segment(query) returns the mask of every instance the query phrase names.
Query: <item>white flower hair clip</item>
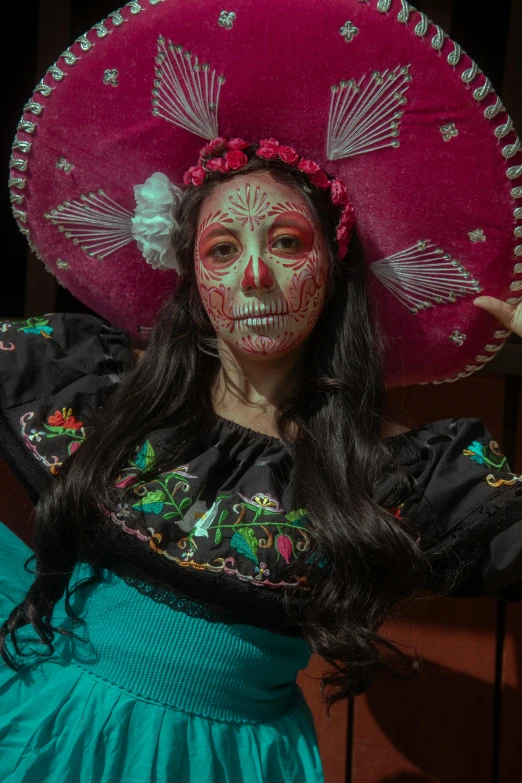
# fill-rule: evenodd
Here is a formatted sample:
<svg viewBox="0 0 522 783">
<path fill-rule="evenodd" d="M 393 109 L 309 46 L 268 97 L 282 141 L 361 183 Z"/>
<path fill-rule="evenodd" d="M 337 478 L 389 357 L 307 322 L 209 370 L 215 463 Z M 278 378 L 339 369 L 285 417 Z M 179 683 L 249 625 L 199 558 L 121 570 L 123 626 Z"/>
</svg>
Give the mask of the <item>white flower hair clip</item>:
<svg viewBox="0 0 522 783">
<path fill-rule="evenodd" d="M 172 242 L 172 235 L 179 225 L 174 216 L 183 195 L 183 191 L 172 183 L 166 175 L 160 172 L 156 172 L 148 178 L 144 184 L 134 186 L 136 202 L 135 214 L 131 219 L 132 235 L 145 259 L 153 268 L 174 269 L 180 274 L 179 263 Z"/>
</svg>

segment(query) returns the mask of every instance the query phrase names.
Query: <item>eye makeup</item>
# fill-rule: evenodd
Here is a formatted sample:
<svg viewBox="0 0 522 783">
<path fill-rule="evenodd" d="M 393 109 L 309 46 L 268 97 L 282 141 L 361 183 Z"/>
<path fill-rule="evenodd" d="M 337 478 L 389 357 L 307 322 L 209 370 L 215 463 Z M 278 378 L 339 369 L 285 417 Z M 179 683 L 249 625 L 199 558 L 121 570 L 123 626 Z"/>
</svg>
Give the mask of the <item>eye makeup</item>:
<svg viewBox="0 0 522 783">
<path fill-rule="evenodd" d="M 304 216 L 294 212 L 287 212 L 278 215 L 270 227 L 268 234 L 268 242 L 272 253 L 276 255 L 302 255 L 311 252 L 314 246 L 315 234 L 314 228 Z M 289 248 L 274 247 L 274 243 L 281 237 L 295 237 L 298 246 Z"/>
<path fill-rule="evenodd" d="M 301 246 L 300 253 L 310 252 L 314 244 L 315 232 L 309 221 L 303 216 L 296 213 L 279 214 L 269 229 L 267 239 L 270 247 L 278 237 L 294 236 Z M 241 243 L 235 232 L 228 227 L 218 223 L 209 225 L 204 231 L 198 241 L 198 251 L 201 257 L 206 255 L 219 243 L 220 238 L 222 244 L 236 244 L 241 247 Z M 297 252 L 293 249 L 289 248 L 287 252 Z M 284 248 L 279 250 L 284 253 Z"/>
</svg>

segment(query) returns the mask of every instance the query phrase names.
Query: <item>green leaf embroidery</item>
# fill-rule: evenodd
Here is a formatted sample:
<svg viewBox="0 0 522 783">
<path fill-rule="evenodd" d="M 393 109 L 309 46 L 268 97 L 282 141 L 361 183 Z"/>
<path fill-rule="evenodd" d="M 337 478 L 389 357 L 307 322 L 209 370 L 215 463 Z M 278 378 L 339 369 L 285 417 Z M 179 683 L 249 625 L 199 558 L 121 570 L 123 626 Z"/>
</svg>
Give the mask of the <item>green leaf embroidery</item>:
<svg viewBox="0 0 522 783">
<path fill-rule="evenodd" d="M 165 498 L 165 492 L 158 490 L 153 492 L 149 492 L 143 497 L 139 499 L 136 503 L 132 504 L 132 508 L 137 508 L 146 511 L 155 506 L 153 513 L 159 513 L 162 509 Z M 159 511 L 155 510 L 159 508 Z"/>
<path fill-rule="evenodd" d="M 190 497 L 186 497 L 181 500 L 179 507 L 180 511 L 182 511 L 188 506 L 190 506 L 191 502 L 192 502 Z"/>
<path fill-rule="evenodd" d="M 285 515 L 289 522 L 293 524 L 303 519 L 309 515 L 306 509 L 299 509 L 294 511 L 291 511 Z"/>
<path fill-rule="evenodd" d="M 150 442 L 151 441 L 146 441 L 141 448 L 136 458 L 136 465 L 143 471 L 147 470 L 155 465 L 156 457 L 155 452 Z"/>
<path fill-rule="evenodd" d="M 218 527 L 215 534 L 215 542 L 218 546 L 222 542 L 223 538 L 223 534 L 220 527 L 222 523 L 226 520 L 230 513 L 226 510 L 222 510 L 219 519 L 218 523 Z"/>
<path fill-rule="evenodd" d="M 160 474 L 159 477 L 166 485 L 169 481 L 174 478 L 178 479 L 182 478 L 179 473 L 174 472 L 170 472 L 165 474 Z"/>
<path fill-rule="evenodd" d="M 258 557 L 257 558 L 258 543 L 257 539 L 251 528 L 244 527 L 234 534 L 231 540 L 231 544 L 239 552 L 257 564 L 259 564 Z"/>
</svg>

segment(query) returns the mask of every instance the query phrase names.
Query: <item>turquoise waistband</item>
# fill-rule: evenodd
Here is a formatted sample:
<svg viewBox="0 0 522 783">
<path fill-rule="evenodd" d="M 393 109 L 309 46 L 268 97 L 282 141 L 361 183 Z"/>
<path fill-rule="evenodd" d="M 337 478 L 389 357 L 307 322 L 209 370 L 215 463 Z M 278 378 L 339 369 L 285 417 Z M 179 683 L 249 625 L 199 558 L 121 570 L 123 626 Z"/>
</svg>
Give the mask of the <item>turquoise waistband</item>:
<svg viewBox="0 0 522 783">
<path fill-rule="evenodd" d="M 103 569 L 103 582 L 79 588 L 71 597 L 71 607 L 87 623 L 83 626 L 64 617 L 63 599 L 57 604 L 53 624 L 60 618 L 60 624 L 87 640 L 88 644 L 56 634 L 55 642 L 61 655 L 93 675 L 119 688 L 156 703 L 212 719 L 230 722 L 265 722 L 275 719 L 293 707 L 297 700 L 304 699 L 296 681 L 298 671 L 308 665 L 311 653 L 308 644 L 302 639 L 282 636 L 266 630 L 243 624 L 230 625 L 191 616 L 160 603 L 141 593 L 112 572 Z M 77 566 L 71 585 L 93 573 L 90 566 L 83 564 Z"/>
</svg>

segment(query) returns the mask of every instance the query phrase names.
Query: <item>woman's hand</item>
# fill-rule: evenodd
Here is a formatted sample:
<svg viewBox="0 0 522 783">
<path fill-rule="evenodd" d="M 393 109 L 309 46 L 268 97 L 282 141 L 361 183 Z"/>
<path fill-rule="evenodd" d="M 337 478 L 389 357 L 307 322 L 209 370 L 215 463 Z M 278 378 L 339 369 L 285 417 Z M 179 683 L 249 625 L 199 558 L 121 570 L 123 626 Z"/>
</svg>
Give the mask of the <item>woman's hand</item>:
<svg viewBox="0 0 522 783">
<path fill-rule="evenodd" d="M 476 306 L 480 307 L 488 312 L 493 316 L 508 330 L 513 332 L 522 338 L 522 302 L 514 306 L 490 296 L 481 296 L 474 299 L 473 302 Z"/>
</svg>

